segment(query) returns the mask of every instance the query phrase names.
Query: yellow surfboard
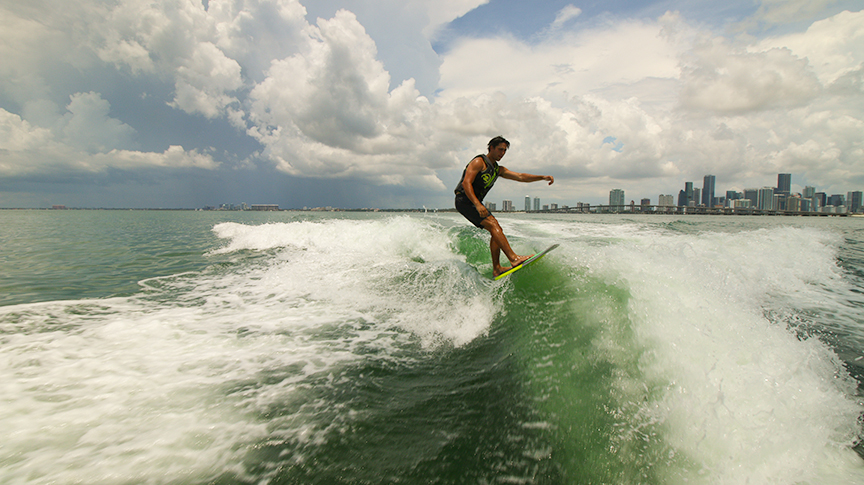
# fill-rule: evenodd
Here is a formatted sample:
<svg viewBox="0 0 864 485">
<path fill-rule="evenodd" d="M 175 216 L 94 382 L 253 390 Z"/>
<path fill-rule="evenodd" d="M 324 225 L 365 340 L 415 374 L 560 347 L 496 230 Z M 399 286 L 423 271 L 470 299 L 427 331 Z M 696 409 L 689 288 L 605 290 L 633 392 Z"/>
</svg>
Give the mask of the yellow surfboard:
<svg viewBox="0 0 864 485">
<path fill-rule="evenodd" d="M 559 244 L 554 244 L 541 252 L 536 254 L 524 262 L 520 265 L 514 267 L 502 273 L 494 278 L 496 281 L 511 274 L 542 259 L 545 255 L 551 251 L 559 246 Z"/>
</svg>

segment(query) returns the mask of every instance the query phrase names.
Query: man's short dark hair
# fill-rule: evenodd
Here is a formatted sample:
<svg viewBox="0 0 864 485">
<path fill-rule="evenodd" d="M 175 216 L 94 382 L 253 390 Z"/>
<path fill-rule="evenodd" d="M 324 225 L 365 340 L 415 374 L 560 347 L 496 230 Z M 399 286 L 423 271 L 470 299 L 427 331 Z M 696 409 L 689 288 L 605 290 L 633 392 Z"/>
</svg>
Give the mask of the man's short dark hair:
<svg viewBox="0 0 864 485">
<path fill-rule="evenodd" d="M 497 136 L 492 139 L 491 139 L 486 147 L 490 149 L 497 146 L 502 143 L 505 143 L 509 149 L 510 143 L 510 142 L 503 137 L 501 136 Z"/>
</svg>

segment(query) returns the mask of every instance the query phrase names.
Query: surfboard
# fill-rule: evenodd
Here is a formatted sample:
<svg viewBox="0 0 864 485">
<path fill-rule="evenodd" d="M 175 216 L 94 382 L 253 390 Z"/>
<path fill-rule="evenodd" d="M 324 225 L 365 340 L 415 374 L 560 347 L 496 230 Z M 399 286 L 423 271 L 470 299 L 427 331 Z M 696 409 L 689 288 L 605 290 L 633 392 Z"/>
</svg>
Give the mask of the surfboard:
<svg viewBox="0 0 864 485">
<path fill-rule="evenodd" d="M 541 252 L 536 254 L 521 264 L 506 271 L 493 278 L 496 280 L 503 278 L 530 265 L 535 263 L 544 257 L 548 253 L 559 246 L 559 244 L 554 244 Z"/>
</svg>

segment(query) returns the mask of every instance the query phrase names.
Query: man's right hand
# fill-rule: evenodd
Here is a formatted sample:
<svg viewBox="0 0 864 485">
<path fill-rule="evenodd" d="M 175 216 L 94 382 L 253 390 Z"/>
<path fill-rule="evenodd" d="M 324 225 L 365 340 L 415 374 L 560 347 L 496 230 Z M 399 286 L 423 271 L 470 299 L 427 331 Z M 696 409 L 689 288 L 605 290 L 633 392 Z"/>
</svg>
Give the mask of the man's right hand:
<svg viewBox="0 0 864 485">
<path fill-rule="evenodd" d="M 487 208 L 483 204 L 479 204 L 475 206 L 478 212 L 481 217 L 485 218 L 489 216 L 489 212 Z"/>
</svg>

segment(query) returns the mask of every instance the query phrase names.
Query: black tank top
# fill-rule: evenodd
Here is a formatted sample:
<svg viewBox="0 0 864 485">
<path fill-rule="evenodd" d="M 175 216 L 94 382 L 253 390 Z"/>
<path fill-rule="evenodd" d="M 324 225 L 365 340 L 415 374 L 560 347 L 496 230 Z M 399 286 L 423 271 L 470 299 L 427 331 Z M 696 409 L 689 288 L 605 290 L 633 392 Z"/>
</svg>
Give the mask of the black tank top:
<svg viewBox="0 0 864 485">
<path fill-rule="evenodd" d="M 486 155 L 477 155 L 482 158 L 486 166 L 484 170 L 478 173 L 473 182 L 472 186 L 475 194 L 481 203 L 494 184 L 498 177 L 499 166 L 496 162 L 490 161 Z M 454 192 L 458 196 L 465 196 L 465 192 L 462 183 L 465 177 L 467 170 L 467 164 L 459 183 Z"/>
</svg>

